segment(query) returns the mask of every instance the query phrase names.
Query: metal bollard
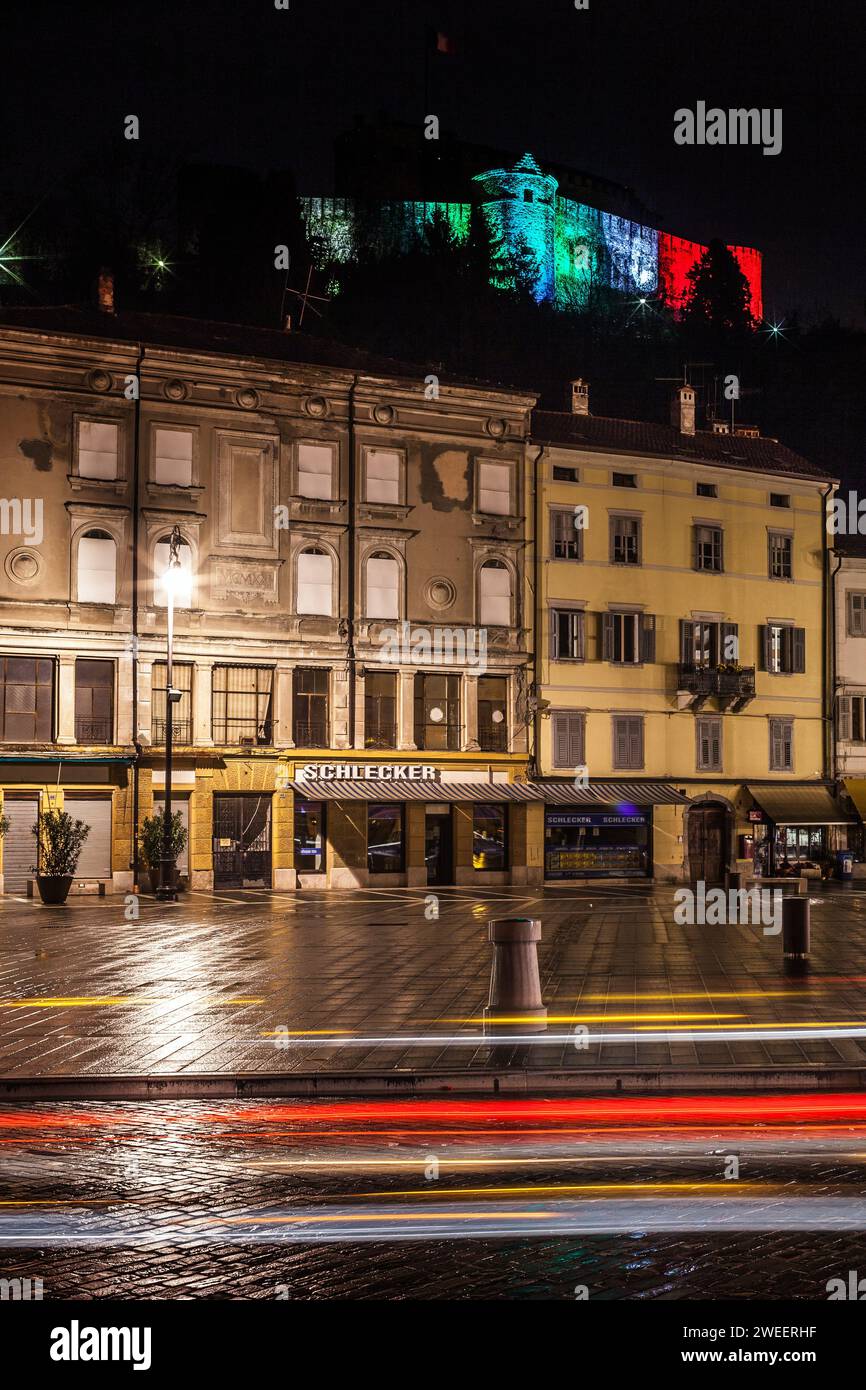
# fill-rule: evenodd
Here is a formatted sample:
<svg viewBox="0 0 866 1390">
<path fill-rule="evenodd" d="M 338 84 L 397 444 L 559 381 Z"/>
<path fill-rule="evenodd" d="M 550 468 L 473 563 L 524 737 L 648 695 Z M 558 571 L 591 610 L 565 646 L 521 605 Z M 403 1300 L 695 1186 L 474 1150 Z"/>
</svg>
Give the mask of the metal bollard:
<svg viewBox="0 0 866 1390">
<path fill-rule="evenodd" d="M 532 1033 L 545 1031 L 547 1026 L 547 1011 L 542 1002 L 537 952 L 537 944 L 541 937 L 541 923 L 539 919 L 501 919 L 488 922 L 488 935 L 493 948 L 489 1000 L 484 1012 L 485 1033 Z"/>
<path fill-rule="evenodd" d="M 810 902 L 808 896 L 783 896 L 782 905 L 782 934 L 783 954 L 786 959 L 803 960 L 808 959 L 810 948 Z"/>
</svg>

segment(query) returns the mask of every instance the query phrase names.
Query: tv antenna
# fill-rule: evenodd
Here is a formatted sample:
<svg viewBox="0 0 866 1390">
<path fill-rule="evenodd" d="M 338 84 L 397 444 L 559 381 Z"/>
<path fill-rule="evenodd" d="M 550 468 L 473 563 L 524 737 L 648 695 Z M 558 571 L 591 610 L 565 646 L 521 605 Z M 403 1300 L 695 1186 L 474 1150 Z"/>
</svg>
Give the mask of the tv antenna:
<svg viewBox="0 0 866 1390">
<path fill-rule="evenodd" d="M 330 297 L 326 295 L 316 295 L 311 293 L 310 288 L 313 272 L 312 263 L 308 269 L 305 288 L 303 292 L 294 289 L 285 284 L 281 306 L 281 318 L 283 326 L 290 325 L 290 315 L 287 320 L 285 313 L 285 301 L 288 294 L 301 301 L 301 307 L 298 328 L 302 329 L 305 312 L 308 306 L 319 318 L 323 317 L 322 312 L 309 301 L 316 300 L 322 303 L 329 303 Z"/>
</svg>

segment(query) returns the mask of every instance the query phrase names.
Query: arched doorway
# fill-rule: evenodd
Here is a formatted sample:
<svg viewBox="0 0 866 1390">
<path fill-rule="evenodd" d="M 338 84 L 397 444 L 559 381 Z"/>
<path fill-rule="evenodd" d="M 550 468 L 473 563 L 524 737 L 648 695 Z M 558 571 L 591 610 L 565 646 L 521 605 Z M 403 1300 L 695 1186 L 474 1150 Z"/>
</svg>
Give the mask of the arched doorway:
<svg viewBox="0 0 866 1390">
<path fill-rule="evenodd" d="M 689 874 L 691 882 L 703 881 L 709 884 L 723 884 L 728 864 L 729 829 L 729 810 L 722 802 L 710 801 L 691 805 L 688 814 L 688 842 Z"/>
</svg>

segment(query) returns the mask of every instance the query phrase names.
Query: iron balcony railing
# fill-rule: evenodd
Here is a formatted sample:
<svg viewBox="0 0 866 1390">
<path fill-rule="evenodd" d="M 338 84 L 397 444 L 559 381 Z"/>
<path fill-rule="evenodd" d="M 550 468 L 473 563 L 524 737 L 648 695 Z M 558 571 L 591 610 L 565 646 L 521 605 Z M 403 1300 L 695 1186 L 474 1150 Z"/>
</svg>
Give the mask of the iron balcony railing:
<svg viewBox="0 0 866 1390">
<path fill-rule="evenodd" d="M 189 744 L 192 740 L 192 719 L 180 719 L 174 718 L 172 722 L 172 738 L 174 743 Z M 167 726 L 167 720 L 154 720 L 152 726 L 152 739 L 154 744 L 164 746 Z"/>
<path fill-rule="evenodd" d="M 678 691 L 692 695 L 691 708 L 697 708 L 710 697 L 716 697 L 725 708 L 741 709 L 755 697 L 755 668 L 731 665 L 703 666 L 680 663 L 678 670 Z"/>
<path fill-rule="evenodd" d="M 327 725 L 322 722 L 296 721 L 294 727 L 294 742 L 297 747 L 318 747 L 327 748 L 329 744 L 329 734 Z"/>
<path fill-rule="evenodd" d="M 76 720 L 76 742 L 83 744 L 93 743 L 100 744 L 107 744 L 112 741 L 113 721 L 109 716 L 95 719 L 83 720 Z"/>
</svg>

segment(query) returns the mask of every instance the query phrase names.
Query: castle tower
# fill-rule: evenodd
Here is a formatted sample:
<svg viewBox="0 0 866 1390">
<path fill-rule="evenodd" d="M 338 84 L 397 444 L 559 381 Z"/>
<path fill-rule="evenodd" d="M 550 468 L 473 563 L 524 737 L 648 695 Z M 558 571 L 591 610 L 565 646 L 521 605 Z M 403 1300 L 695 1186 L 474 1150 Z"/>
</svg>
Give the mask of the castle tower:
<svg viewBox="0 0 866 1390">
<path fill-rule="evenodd" d="M 525 153 L 510 170 L 500 169 L 485 171 L 473 176 L 480 189 L 480 204 L 494 238 L 511 251 L 517 251 L 522 242 L 534 257 L 538 269 L 533 291 L 536 301 L 553 300 L 555 291 L 554 244 L 556 199 L 558 181 L 554 176 L 544 174 L 531 154 Z"/>
</svg>

